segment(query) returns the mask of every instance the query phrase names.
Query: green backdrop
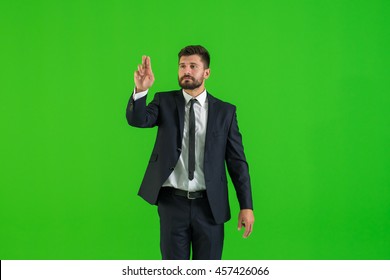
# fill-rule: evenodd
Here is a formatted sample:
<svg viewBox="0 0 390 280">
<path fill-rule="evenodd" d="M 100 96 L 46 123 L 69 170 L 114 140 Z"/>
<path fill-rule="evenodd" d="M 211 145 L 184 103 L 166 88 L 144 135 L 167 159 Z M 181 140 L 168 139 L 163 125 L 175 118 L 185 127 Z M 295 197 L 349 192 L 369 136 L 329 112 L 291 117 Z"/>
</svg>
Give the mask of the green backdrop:
<svg viewBox="0 0 390 280">
<path fill-rule="evenodd" d="M 107 1 L 0 1 L 1 121 L 0 259 L 160 259 L 157 209 L 138 198 L 137 193 L 155 139 L 156 129 L 138 129 L 127 126 L 125 109 L 133 87 L 133 73 L 143 54 L 151 56 L 156 81 L 150 93 L 177 88 L 177 52 L 187 44 L 202 44 L 211 52 L 211 76 L 206 85 L 213 95 L 238 106 L 238 118 L 252 177 L 256 220 L 253 235 L 243 240 L 237 230 L 238 205 L 231 187 L 232 220 L 226 224 L 224 259 L 390 259 L 390 101 L 389 62 L 390 4 L 389 0 L 269 1 L 156 1 L 111 0 Z"/>
</svg>

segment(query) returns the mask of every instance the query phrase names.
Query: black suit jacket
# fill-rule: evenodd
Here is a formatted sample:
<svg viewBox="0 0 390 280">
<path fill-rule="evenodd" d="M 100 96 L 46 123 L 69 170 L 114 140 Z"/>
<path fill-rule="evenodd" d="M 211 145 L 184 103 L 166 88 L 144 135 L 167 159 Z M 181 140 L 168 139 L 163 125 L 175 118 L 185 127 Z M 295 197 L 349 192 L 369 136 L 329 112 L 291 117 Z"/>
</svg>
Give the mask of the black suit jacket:
<svg viewBox="0 0 390 280">
<path fill-rule="evenodd" d="M 237 123 L 235 106 L 217 99 L 208 93 L 208 116 L 204 156 L 204 173 L 208 200 L 216 223 L 223 223 L 230 219 L 230 214 L 225 163 L 234 186 L 241 209 L 253 209 L 251 189 L 249 173 L 242 143 L 242 139 Z M 183 135 L 185 107 L 185 100 L 181 90 L 156 93 L 152 102 L 146 105 L 146 96 L 136 101 L 131 97 L 128 104 L 126 116 L 128 123 L 132 126 L 143 128 L 158 126 L 156 141 L 138 194 L 148 202 L 156 205 L 161 186 L 167 179 L 175 167 L 180 155 Z"/>
</svg>

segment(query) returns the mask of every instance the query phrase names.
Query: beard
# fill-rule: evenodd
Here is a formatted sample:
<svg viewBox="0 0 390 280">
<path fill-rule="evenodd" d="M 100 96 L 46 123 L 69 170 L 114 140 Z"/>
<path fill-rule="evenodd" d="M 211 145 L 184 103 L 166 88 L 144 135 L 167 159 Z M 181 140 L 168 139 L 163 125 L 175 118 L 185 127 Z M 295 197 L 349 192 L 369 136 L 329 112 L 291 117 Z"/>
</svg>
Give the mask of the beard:
<svg viewBox="0 0 390 280">
<path fill-rule="evenodd" d="M 179 84 L 182 89 L 193 90 L 200 87 L 202 85 L 202 81 L 198 80 L 195 79 L 195 78 L 188 76 L 184 76 L 178 79 Z M 189 79 L 186 79 L 187 78 Z"/>
</svg>

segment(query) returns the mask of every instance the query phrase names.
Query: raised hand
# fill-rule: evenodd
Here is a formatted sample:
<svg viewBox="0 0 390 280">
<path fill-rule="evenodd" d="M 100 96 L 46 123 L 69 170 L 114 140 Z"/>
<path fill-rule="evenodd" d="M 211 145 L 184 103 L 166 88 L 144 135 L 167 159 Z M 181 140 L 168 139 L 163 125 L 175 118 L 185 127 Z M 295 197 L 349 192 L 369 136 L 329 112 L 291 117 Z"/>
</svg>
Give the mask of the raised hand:
<svg viewBox="0 0 390 280">
<path fill-rule="evenodd" d="M 138 65 L 138 69 L 134 73 L 134 80 L 136 87 L 136 92 L 139 92 L 144 91 L 148 89 L 153 85 L 154 81 L 154 75 L 152 71 L 150 57 L 148 56 L 142 56 L 142 64 Z"/>
</svg>

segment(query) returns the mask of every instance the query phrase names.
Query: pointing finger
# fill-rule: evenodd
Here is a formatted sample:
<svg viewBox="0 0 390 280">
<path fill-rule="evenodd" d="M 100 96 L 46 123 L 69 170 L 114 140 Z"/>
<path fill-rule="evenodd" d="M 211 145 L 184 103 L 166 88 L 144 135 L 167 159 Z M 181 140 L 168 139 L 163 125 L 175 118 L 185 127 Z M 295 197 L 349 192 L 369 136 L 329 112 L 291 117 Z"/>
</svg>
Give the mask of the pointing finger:
<svg viewBox="0 0 390 280">
<path fill-rule="evenodd" d="M 142 65 L 145 65 L 146 56 L 144 54 L 142 57 Z"/>
<path fill-rule="evenodd" d="M 147 69 L 151 68 L 151 60 L 149 56 L 147 56 L 145 61 L 146 63 L 146 68 L 149 68 Z"/>
</svg>

